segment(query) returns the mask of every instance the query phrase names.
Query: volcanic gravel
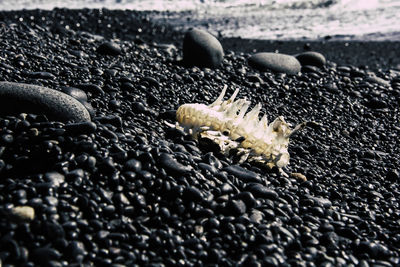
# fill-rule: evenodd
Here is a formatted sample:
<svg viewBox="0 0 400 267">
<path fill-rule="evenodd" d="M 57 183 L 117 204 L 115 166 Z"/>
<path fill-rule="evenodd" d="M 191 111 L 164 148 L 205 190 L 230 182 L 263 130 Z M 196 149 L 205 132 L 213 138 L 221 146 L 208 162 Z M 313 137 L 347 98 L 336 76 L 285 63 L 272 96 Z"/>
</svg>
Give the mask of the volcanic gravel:
<svg viewBox="0 0 400 267">
<path fill-rule="evenodd" d="M 400 195 L 399 136 L 400 72 L 389 68 L 372 71 L 350 65 L 338 65 L 327 57 L 327 64 L 321 68 L 304 65 L 300 75 L 291 75 L 260 72 L 248 66 L 247 60 L 252 54 L 226 51 L 222 66 L 217 69 L 185 67 L 181 64 L 182 52 L 178 37 L 184 35 L 168 31 L 168 26 L 153 24 L 150 14 L 126 11 L 56 9 L 51 11 L 0 12 L 0 80 L 40 85 L 69 93 L 85 100 L 93 121 L 76 123 L 49 121 L 43 114 L 0 115 L 0 261 L 3 266 L 231 266 L 393 266 L 400 264 Z M 239 98 L 247 97 L 254 104 L 262 102 L 262 111 L 271 120 L 280 115 L 293 125 L 305 121 L 315 122 L 292 137 L 289 147 L 291 162 L 285 170 L 289 177 L 254 164 L 240 164 L 193 140 L 182 132 L 168 126 L 163 122 L 175 123 L 175 110 L 184 103 L 211 103 L 218 95 L 225 84 L 229 95 L 240 86 Z M 171 40 L 167 44 L 158 42 L 169 35 Z"/>
</svg>

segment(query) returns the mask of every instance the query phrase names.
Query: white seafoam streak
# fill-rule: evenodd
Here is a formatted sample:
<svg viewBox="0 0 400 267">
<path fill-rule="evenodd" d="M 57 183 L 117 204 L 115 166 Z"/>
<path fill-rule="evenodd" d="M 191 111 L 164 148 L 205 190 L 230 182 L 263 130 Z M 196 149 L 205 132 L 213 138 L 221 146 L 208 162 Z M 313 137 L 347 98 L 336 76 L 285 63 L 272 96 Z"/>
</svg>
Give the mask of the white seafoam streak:
<svg viewBox="0 0 400 267">
<path fill-rule="evenodd" d="M 228 1 L 224 0 L 29 0 L 0 0 L 0 10 L 31 9 L 51 9 L 55 7 L 66 8 L 98 8 L 144 10 L 171 11 L 184 11 L 191 10 L 190 14 L 186 15 L 179 13 L 170 16 L 168 22 L 181 29 L 192 27 L 204 28 L 214 34 L 220 34 L 227 37 L 236 37 L 260 39 L 315 39 L 327 36 L 334 36 L 346 38 L 374 40 L 400 40 L 400 0 L 232 0 Z"/>
</svg>

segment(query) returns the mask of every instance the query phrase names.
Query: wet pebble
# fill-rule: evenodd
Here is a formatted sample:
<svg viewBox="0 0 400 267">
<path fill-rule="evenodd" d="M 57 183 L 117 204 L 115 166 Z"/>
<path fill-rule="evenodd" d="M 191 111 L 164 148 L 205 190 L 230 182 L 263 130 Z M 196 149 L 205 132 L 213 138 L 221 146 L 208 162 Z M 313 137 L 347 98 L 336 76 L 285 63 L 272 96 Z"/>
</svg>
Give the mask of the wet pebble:
<svg viewBox="0 0 400 267">
<path fill-rule="evenodd" d="M 253 183 L 246 186 L 246 190 L 247 190 L 253 194 L 256 198 L 262 198 L 271 199 L 273 200 L 278 199 L 279 195 L 273 190 L 266 187 L 261 184 L 257 183 Z"/>
<path fill-rule="evenodd" d="M 93 122 L 80 122 L 78 123 L 73 123 L 67 124 L 64 126 L 64 130 L 65 128 L 67 134 L 77 134 L 75 135 L 84 134 L 90 134 L 95 132 L 97 128 L 97 125 Z"/>
<path fill-rule="evenodd" d="M 251 171 L 245 169 L 237 165 L 231 165 L 233 166 L 229 166 L 223 169 L 224 170 L 231 174 L 236 176 L 244 182 L 246 183 L 253 182 L 261 182 L 261 179 L 259 175 Z"/>
<path fill-rule="evenodd" d="M 90 83 L 82 83 L 80 84 L 79 84 L 74 85 L 78 88 L 83 90 L 84 92 L 87 91 L 96 95 L 103 95 L 105 94 L 103 89 L 98 85 Z"/>
<path fill-rule="evenodd" d="M 131 159 L 129 160 L 125 163 L 124 168 L 129 171 L 132 171 L 137 172 L 141 171 L 142 167 L 142 166 L 141 162 L 135 159 Z"/>
<path fill-rule="evenodd" d="M 246 204 L 241 200 L 232 200 L 227 203 L 227 211 L 232 214 L 236 216 L 238 216 L 244 214 L 246 211 Z"/>
<path fill-rule="evenodd" d="M 182 196 L 184 200 L 188 201 L 192 201 L 199 202 L 203 200 L 203 195 L 200 190 L 194 187 L 187 187 L 189 188 L 185 188 L 185 189 L 183 192 L 183 196 Z"/>
</svg>

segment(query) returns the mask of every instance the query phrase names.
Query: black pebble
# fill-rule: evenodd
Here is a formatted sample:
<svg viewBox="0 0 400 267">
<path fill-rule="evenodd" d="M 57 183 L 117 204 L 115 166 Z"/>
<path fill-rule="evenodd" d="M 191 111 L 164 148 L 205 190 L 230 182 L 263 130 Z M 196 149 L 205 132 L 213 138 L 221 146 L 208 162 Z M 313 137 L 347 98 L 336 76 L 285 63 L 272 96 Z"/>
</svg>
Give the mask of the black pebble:
<svg viewBox="0 0 400 267">
<path fill-rule="evenodd" d="M 41 247 L 34 250 L 33 249 L 32 256 L 33 260 L 39 264 L 45 265 L 49 264 L 49 262 L 57 260 L 61 258 L 61 253 L 56 250 L 52 248 L 45 247 Z"/>
<path fill-rule="evenodd" d="M 184 38 L 183 45 L 183 59 L 185 64 L 189 65 L 193 65 L 203 67 L 215 68 L 220 66 L 224 55 L 222 46 L 218 40 L 213 36 L 209 33 L 205 31 L 197 29 L 192 29 L 186 33 Z"/>
<path fill-rule="evenodd" d="M 122 53 L 122 51 L 119 45 L 113 42 L 104 42 L 97 48 L 97 52 L 101 54 L 106 55 L 116 56 Z"/>
<path fill-rule="evenodd" d="M 192 167 L 190 166 L 186 166 L 180 163 L 175 159 L 174 159 L 172 155 L 165 153 L 161 153 L 160 158 L 160 163 L 162 167 L 166 169 L 167 172 L 169 172 L 174 175 L 180 175 L 185 174 L 191 171 L 192 169 Z"/>
<path fill-rule="evenodd" d="M 255 183 L 254 183 L 247 186 L 246 185 L 246 190 L 247 190 L 252 193 L 255 197 L 260 198 L 271 199 L 273 200 L 278 199 L 279 195 L 273 190 L 266 187 L 261 184 Z"/>
<path fill-rule="evenodd" d="M 236 176 L 244 182 L 247 183 L 252 182 L 261 183 L 261 179 L 259 175 L 251 171 L 245 169 L 237 165 L 231 165 L 233 166 L 229 166 L 223 169 L 224 170 L 233 175 Z"/>
<path fill-rule="evenodd" d="M 61 88 L 63 92 L 73 97 L 82 103 L 87 101 L 88 99 L 87 94 L 82 90 L 77 88 L 71 87 L 63 87 Z"/>
<path fill-rule="evenodd" d="M 187 201 L 190 201 L 199 202 L 203 200 L 203 195 L 200 190 L 194 187 L 188 187 L 190 188 L 185 188 L 185 190 L 183 192 L 183 199 Z"/>
<path fill-rule="evenodd" d="M 295 57 L 298 59 L 302 66 L 309 65 L 318 67 L 322 67 L 326 64 L 326 60 L 324 56 L 321 53 L 312 51 L 307 51 L 309 52 L 304 52 L 299 54 Z"/>
<path fill-rule="evenodd" d="M 64 128 L 65 129 L 67 134 L 78 134 L 76 135 L 83 134 L 90 134 L 95 132 L 97 128 L 97 126 L 95 123 L 91 122 L 82 122 L 78 123 L 65 124 Z"/>
</svg>

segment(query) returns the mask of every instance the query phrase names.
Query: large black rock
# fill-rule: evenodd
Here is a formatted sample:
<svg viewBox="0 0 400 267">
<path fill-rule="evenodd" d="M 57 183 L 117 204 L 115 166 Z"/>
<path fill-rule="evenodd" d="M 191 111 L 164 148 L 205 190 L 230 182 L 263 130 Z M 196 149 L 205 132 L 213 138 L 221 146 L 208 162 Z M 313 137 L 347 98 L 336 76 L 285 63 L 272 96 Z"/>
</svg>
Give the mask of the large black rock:
<svg viewBox="0 0 400 267">
<path fill-rule="evenodd" d="M 215 68 L 220 66 L 223 58 L 224 54 L 222 46 L 218 40 L 214 36 L 207 32 L 202 30 L 196 29 L 192 29 L 186 33 L 184 38 L 183 45 L 183 57 L 185 65 L 193 66 Z"/>
<path fill-rule="evenodd" d="M 33 113 L 46 115 L 50 119 L 62 121 L 73 121 L 78 122 L 91 120 L 89 113 L 85 107 L 76 99 L 64 93 L 48 88 L 36 85 L 10 82 L 0 82 L 0 114 L 7 114 L 7 115 L 23 113 Z"/>
</svg>

